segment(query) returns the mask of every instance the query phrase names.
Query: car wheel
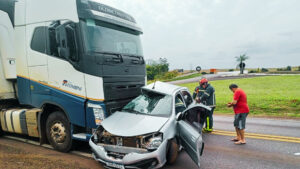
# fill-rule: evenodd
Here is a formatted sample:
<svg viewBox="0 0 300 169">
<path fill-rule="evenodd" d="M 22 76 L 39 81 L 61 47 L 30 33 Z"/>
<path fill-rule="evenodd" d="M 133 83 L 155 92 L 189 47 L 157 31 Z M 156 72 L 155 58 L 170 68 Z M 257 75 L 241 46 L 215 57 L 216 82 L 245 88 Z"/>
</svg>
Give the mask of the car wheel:
<svg viewBox="0 0 300 169">
<path fill-rule="evenodd" d="M 46 134 L 49 142 L 53 147 L 55 149 L 62 152 L 67 152 L 71 150 L 72 146 L 72 140 L 71 135 L 70 124 L 67 119 L 65 115 L 61 112 L 58 111 L 56 112 L 51 113 L 47 119 L 46 124 Z"/>
<path fill-rule="evenodd" d="M 167 163 L 169 164 L 173 164 L 176 160 L 178 155 L 178 151 L 179 147 L 175 139 L 171 139 L 173 140 L 170 140 L 167 152 Z"/>
</svg>

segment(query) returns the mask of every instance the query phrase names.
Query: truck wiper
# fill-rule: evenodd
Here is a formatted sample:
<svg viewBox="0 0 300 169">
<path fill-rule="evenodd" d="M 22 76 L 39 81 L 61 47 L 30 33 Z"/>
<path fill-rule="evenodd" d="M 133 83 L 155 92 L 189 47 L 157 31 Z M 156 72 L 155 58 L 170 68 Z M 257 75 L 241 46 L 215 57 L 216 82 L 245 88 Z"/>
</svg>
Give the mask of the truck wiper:
<svg viewBox="0 0 300 169">
<path fill-rule="evenodd" d="M 118 63 L 123 62 L 123 59 L 122 54 L 118 53 L 108 52 L 99 52 L 95 51 L 95 53 L 104 54 L 117 56 L 118 57 L 106 58 L 106 62 L 113 62 Z"/>
<path fill-rule="evenodd" d="M 104 54 L 113 55 L 118 56 L 122 56 L 122 54 L 121 53 L 109 52 L 104 52 L 94 51 L 95 53 Z"/>
<path fill-rule="evenodd" d="M 134 57 L 132 58 L 136 58 L 139 60 L 132 60 L 132 63 L 137 64 L 139 64 L 141 60 L 141 64 L 144 64 L 144 60 L 143 56 L 130 54 L 123 54 L 123 56 Z"/>
<path fill-rule="evenodd" d="M 140 58 L 138 59 L 142 58 L 143 58 L 143 57 L 139 55 L 129 54 L 121 54 L 124 56 L 133 57 L 136 58 Z"/>
</svg>

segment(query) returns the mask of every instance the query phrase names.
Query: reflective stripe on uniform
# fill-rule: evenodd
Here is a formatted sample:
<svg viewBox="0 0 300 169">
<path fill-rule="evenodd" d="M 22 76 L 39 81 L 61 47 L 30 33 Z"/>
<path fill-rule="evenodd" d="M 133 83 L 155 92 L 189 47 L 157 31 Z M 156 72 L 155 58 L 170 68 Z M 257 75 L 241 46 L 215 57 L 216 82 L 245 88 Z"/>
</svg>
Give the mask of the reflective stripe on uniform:
<svg viewBox="0 0 300 169">
<path fill-rule="evenodd" d="M 209 130 L 209 117 L 207 117 L 207 123 L 206 130 Z"/>
</svg>

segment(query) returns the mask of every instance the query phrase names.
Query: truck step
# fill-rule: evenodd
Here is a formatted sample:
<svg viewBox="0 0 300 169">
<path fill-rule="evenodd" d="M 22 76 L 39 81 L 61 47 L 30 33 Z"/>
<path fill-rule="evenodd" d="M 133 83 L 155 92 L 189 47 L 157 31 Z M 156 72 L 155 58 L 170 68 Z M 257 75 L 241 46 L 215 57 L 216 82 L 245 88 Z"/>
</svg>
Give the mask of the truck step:
<svg viewBox="0 0 300 169">
<path fill-rule="evenodd" d="M 73 139 L 83 140 L 86 141 L 87 140 L 87 136 L 86 133 L 76 133 L 78 134 L 73 134 Z"/>
</svg>

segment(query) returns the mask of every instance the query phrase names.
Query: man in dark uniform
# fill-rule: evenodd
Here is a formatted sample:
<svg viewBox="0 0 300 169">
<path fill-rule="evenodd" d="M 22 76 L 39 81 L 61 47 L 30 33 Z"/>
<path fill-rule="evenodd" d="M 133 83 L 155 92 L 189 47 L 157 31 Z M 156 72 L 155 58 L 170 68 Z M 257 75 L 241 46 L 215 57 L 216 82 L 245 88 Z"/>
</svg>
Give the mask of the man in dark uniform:
<svg viewBox="0 0 300 169">
<path fill-rule="evenodd" d="M 204 78 L 199 81 L 199 86 L 196 87 L 194 93 L 193 92 L 193 97 L 196 101 L 197 103 L 201 103 L 208 106 L 212 108 L 211 111 L 208 111 L 206 117 L 206 121 L 205 119 L 206 125 L 204 129 L 203 128 L 204 132 L 211 132 L 213 129 L 213 112 L 216 106 L 215 91 L 215 89 L 209 84 L 207 79 L 205 78 Z"/>
</svg>

